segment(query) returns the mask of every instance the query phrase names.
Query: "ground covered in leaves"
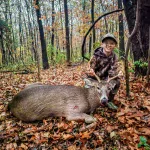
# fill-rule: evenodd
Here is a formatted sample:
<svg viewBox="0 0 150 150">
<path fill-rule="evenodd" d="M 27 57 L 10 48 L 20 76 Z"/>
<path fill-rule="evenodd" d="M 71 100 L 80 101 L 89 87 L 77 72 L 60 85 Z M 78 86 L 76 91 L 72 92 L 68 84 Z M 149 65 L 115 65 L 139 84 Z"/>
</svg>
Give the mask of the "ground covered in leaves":
<svg viewBox="0 0 150 150">
<path fill-rule="evenodd" d="M 13 96 L 23 89 L 27 85 L 31 83 L 37 82 L 37 73 L 29 74 L 0 73 L 0 149 L 5 150 L 19 150 L 29 149 L 38 150 L 43 150 L 47 149 L 51 150 L 57 150 L 61 149 L 65 150 L 84 150 L 88 149 L 99 150 L 132 150 L 137 149 L 144 150 L 144 147 L 138 148 L 138 144 L 140 141 L 140 137 L 144 137 L 147 139 L 146 144 L 150 144 L 150 88 L 146 87 L 145 86 L 146 81 L 141 78 L 136 79 L 132 78 L 130 83 L 131 89 L 131 98 L 127 100 L 125 92 L 125 82 L 122 78 L 120 89 L 118 93 L 115 98 L 115 104 L 119 107 L 116 113 L 106 107 L 102 108 L 103 107 L 98 108 L 94 114 L 98 121 L 90 126 L 82 122 L 77 122 L 73 121 L 69 122 L 65 120 L 65 118 L 56 117 L 54 118 L 46 118 L 45 120 L 32 123 L 25 123 L 12 116 L 7 110 L 7 106 L 8 102 L 12 100 Z M 85 77 L 86 70 L 87 64 L 73 67 L 58 66 L 45 71 L 41 71 L 41 82 L 45 84 L 57 85 L 58 84 L 66 84 L 78 86 L 83 86 L 83 82 L 82 78 Z"/>
</svg>

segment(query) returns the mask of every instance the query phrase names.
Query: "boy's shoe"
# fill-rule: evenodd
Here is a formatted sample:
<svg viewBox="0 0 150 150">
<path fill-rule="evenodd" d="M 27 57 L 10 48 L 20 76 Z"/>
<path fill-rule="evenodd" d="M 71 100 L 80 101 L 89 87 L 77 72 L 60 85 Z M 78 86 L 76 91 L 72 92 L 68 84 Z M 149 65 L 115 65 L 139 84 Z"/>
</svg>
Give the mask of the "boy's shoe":
<svg viewBox="0 0 150 150">
<path fill-rule="evenodd" d="M 118 108 L 114 103 L 110 102 L 107 103 L 108 108 L 113 110 L 117 110 Z"/>
</svg>

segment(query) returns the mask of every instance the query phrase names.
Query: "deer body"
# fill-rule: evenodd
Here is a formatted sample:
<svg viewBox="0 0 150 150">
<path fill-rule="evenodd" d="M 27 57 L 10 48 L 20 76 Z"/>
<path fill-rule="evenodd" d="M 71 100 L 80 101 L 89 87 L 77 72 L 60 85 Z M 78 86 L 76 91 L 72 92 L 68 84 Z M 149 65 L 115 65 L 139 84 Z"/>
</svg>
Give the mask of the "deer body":
<svg viewBox="0 0 150 150">
<path fill-rule="evenodd" d="M 67 85 L 44 85 L 38 84 L 40 85 L 34 84 L 36 85 L 30 86 L 26 88 L 16 95 L 9 105 L 10 110 L 13 114 L 15 116 L 21 120 L 28 122 L 34 121 L 37 120 L 41 120 L 47 117 L 52 116 L 62 116 L 67 118 L 67 120 L 84 120 L 88 123 L 90 123 L 96 121 L 96 119 L 89 115 L 86 114 L 92 112 L 93 112 L 96 108 L 100 106 L 100 94 L 97 92 L 97 88 L 94 86 L 89 88 L 85 88 Z"/>
</svg>

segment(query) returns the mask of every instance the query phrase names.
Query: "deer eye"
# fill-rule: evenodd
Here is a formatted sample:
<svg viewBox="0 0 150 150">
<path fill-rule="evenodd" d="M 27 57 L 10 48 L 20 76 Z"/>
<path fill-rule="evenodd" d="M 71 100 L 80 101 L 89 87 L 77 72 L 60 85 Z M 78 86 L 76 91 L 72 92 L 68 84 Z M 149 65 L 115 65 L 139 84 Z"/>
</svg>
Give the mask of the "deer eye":
<svg viewBox="0 0 150 150">
<path fill-rule="evenodd" d="M 98 90 L 100 90 L 100 87 L 97 87 Z"/>
<path fill-rule="evenodd" d="M 111 85 L 110 87 L 109 85 L 108 90 L 111 91 L 112 89 Z"/>
</svg>

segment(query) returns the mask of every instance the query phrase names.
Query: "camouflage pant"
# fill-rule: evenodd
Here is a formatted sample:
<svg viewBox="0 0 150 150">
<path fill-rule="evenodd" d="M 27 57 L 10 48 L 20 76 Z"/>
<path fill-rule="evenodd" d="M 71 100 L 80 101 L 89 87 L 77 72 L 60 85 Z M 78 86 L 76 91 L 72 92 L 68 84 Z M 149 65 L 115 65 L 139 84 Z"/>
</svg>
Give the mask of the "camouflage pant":
<svg viewBox="0 0 150 150">
<path fill-rule="evenodd" d="M 113 86 L 113 88 L 110 92 L 109 97 L 109 101 L 113 101 L 115 96 L 117 93 L 119 89 L 120 85 L 120 83 L 119 79 L 115 79 L 117 80 L 112 80 L 111 83 Z"/>
</svg>

